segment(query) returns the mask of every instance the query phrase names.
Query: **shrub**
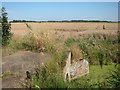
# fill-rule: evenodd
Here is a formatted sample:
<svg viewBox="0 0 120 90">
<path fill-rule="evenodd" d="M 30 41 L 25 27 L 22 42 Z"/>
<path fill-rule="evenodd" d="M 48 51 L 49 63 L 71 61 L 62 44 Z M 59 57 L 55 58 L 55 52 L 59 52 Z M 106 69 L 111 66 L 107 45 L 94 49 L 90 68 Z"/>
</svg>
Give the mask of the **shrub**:
<svg viewBox="0 0 120 90">
<path fill-rule="evenodd" d="M 10 28 L 10 23 L 8 23 L 7 16 L 7 14 L 4 7 L 3 6 L 1 12 L 2 14 L 2 18 L 1 16 L 2 22 L 2 33 L 1 32 L 0 34 L 2 34 L 2 41 L 2 45 L 5 46 L 9 44 L 9 41 L 12 35 L 10 31 L 11 27 Z"/>
</svg>

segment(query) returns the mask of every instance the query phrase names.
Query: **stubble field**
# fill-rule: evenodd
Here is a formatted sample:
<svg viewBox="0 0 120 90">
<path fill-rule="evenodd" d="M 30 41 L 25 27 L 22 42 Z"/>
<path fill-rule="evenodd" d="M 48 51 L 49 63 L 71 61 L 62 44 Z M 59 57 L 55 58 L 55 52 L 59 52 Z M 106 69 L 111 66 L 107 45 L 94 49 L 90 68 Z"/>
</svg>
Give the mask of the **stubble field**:
<svg viewBox="0 0 120 90">
<path fill-rule="evenodd" d="M 73 38 L 86 37 L 88 37 L 94 34 L 98 35 L 98 38 L 104 38 L 104 34 L 107 37 L 116 37 L 117 35 L 118 28 L 118 24 L 116 23 L 106 23 L 102 22 L 104 23 L 100 22 L 97 23 L 93 22 L 89 22 L 73 23 L 65 23 L 67 22 L 59 23 L 54 23 L 48 22 L 46 23 L 27 23 L 34 32 L 38 33 L 42 31 L 47 32 L 48 32 L 54 36 L 58 38 L 71 38 L 69 37 Z M 12 31 L 15 35 L 22 36 L 23 36 L 29 33 L 29 29 L 26 25 L 26 23 L 12 23 L 11 25 Z"/>
</svg>

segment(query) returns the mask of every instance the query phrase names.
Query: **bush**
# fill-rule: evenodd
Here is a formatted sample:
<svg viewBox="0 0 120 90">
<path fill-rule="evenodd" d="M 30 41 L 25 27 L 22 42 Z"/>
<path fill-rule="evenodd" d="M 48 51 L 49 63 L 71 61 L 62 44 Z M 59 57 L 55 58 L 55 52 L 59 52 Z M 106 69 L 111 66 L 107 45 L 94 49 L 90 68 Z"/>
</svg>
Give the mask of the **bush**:
<svg viewBox="0 0 120 90">
<path fill-rule="evenodd" d="M 2 45 L 5 46 L 9 44 L 9 41 L 12 35 L 10 31 L 11 27 L 10 26 L 10 22 L 9 24 L 7 18 L 8 20 L 7 15 L 7 14 L 4 7 L 3 6 L 1 12 L 2 10 L 1 14 L 2 12 L 2 18 L 1 16 L 2 22 L 2 34 L 1 32 L 2 36 Z"/>
</svg>

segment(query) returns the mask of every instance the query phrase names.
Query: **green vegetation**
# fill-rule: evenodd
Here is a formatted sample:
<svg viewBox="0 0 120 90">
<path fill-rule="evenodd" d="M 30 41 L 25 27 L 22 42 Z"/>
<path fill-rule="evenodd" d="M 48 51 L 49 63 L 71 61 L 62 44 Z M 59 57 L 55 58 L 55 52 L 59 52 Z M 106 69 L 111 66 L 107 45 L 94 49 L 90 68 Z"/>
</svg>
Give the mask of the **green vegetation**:
<svg viewBox="0 0 120 90">
<path fill-rule="evenodd" d="M 2 39 L 1 38 L 0 40 L 2 40 L 2 44 L 4 46 L 8 45 L 9 44 L 9 40 L 10 40 L 12 33 L 11 35 L 10 28 L 11 30 L 10 24 L 7 19 L 8 19 L 7 16 L 7 14 L 4 7 L 2 7 L 1 11 L 1 15 L 3 16 L 0 16 L 1 20 L 0 19 L 2 27 L 0 30 L 2 30 L 0 32 L 0 36 L 2 36 Z"/>
<path fill-rule="evenodd" d="M 87 75 L 77 79 L 71 82 L 64 83 L 66 82 L 63 81 L 63 77 L 62 72 L 59 66 L 56 66 L 57 64 L 56 65 L 52 63 L 49 63 L 53 65 L 53 66 L 48 65 L 48 64 L 45 66 L 41 66 L 40 69 L 36 70 L 36 72 L 32 74 L 31 75 L 32 79 L 31 77 L 31 85 L 26 85 L 25 87 L 31 88 L 29 87 L 36 88 L 112 88 L 116 87 L 114 85 L 110 78 L 109 79 L 110 75 L 110 70 L 114 71 L 113 70 L 115 69 L 114 65 L 107 65 L 109 66 L 103 65 L 103 69 L 101 69 L 99 65 L 90 65 L 90 73 Z M 117 87 L 119 82 L 118 80 L 114 82 L 118 83 L 116 84 L 115 84 Z M 111 85 L 109 82 L 111 81 L 112 82 Z M 119 77 L 114 78 L 116 79 Z M 116 75 L 115 73 L 114 75 Z M 54 68 L 55 67 L 57 68 Z"/>
<path fill-rule="evenodd" d="M 68 46 L 75 44 L 79 45 L 79 46 L 82 51 L 83 55 L 85 59 L 89 60 L 89 63 L 95 65 L 97 65 L 101 63 L 106 64 L 104 65 L 111 64 L 113 62 L 117 62 L 118 58 L 117 56 L 118 50 L 118 45 L 117 41 L 115 44 L 115 40 L 117 39 L 109 39 L 103 40 L 105 39 L 101 40 L 103 39 L 98 39 L 91 37 L 90 38 L 78 39 L 74 40 L 76 39 L 70 38 L 65 41 L 66 46 L 70 47 Z"/>
<path fill-rule="evenodd" d="M 107 81 L 111 87 L 118 88 L 120 88 L 120 73 L 119 69 L 120 71 L 120 66 L 118 66 L 116 70 L 113 70 L 110 74 L 110 76 L 109 76 Z"/>
<path fill-rule="evenodd" d="M 119 83 L 120 79 L 116 71 L 118 69 L 114 67 L 116 66 L 117 67 L 120 65 L 118 64 L 114 64 L 118 62 L 118 42 L 117 38 L 109 39 L 110 38 L 103 39 L 95 38 L 98 37 L 94 35 L 88 38 L 80 38 L 76 39 L 72 38 L 69 38 L 63 41 L 62 39 L 54 38 L 54 39 L 49 37 L 48 34 L 42 33 L 39 35 L 41 36 L 36 38 L 34 34 L 32 32 L 30 35 L 26 36 L 22 39 L 18 40 L 14 39 L 11 40 L 9 45 L 5 48 L 7 49 L 9 54 L 13 53 L 19 50 L 28 50 L 36 52 L 46 52 L 50 54 L 51 54 L 52 58 L 51 61 L 48 62 L 43 65 L 40 65 L 40 67 L 35 69 L 35 73 L 31 72 L 31 79 L 28 85 L 28 83 L 23 87 L 32 88 L 78 88 L 76 87 L 83 88 L 110 88 L 119 87 Z M 65 54 L 67 50 L 71 50 L 73 53 L 73 59 L 75 59 L 79 57 L 84 58 L 90 63 L 90 73 L 87 75 L 77 79 L 69 83 L 65 83 L 63 80 L 63 67 L 65 66 L 65 62 L 66 56 Z M 116 72 L 111 74 L 112 73 L 110 71 Z"/>
<path fill-rule="evenodd" d="M 38 35 L 37 35 L 33 32 L 31 27 L 26 23 L 27 28 L 30 29 L 30 34 L 22 38 L 16 38 L 18 39 L 13 38 L 11 39 L 12 34 L 10 32 L 10 28 L 11 30 L 10 24 L 7 19 L 7 14 L 4 7 L 3 9 L 2 7 L 2 16 L 0 16 L 0 22 L 3 24 L 0 24 L 0 34 L 2 37 L 1 39 L 0 37 L 0 41 L 4 47 L 2 48 L 3 50 L 2 55 L 5 56 L 16 52 L 20 50 L 27 50 L 35 52 L 45 52 L 51 54 L 52 58 L 50 61 L 44 64 L 40 65 L 41 66 L 37 68 L 36 67 L 34 72 L 31 72 L 30 76 L 30 80 L 26 83 L 24 87 L 31 88 L 120 88 L 120 71 L 119 73 L 120 68 L 118 58 L 120 55 L 118 48 L 120 40 L 120 37 L 116 38 L 109 38 L 109 36 L 103 35 L 103 39 L 101 39 L 101 34 L 94 34 L 91 36 L 87 38 L 77 38 L 79 39 L 70 38 L 63 40 L 59 38 L 55 38 L 49 37 L 49 34 L 42 32 Z M 86 59 L 89 63 L 90 69 L 90 73 L 87 75 L 77 79 L 70 82 L 65 83 L 63 80 L 63 68 L 65 65 L 66 54 L 65 54 L 67 50 L 72 50 L 73 55 L 72 59 L 75 60 L 78 58 L 82 58 Z M 65 20 L 61 21 L 35 21 L 17 20 L 13 20 L 12 23 L 15 22 L 111 22 L 109 21 L 97 21 L 73 20 L 69 21 Z M 17 75 L 7 72 L 9 73 L 4 73 L 4 75 L 0 76 L 2 78 Z"/>
<path fill-rule="evenodd" d="M 13 76 L 18 77 L 20 77 L 20 75 L 9 72 L 6 72 L 2 75 L 0 75 L 0 78 L 5 78 Z"/>
</svg>

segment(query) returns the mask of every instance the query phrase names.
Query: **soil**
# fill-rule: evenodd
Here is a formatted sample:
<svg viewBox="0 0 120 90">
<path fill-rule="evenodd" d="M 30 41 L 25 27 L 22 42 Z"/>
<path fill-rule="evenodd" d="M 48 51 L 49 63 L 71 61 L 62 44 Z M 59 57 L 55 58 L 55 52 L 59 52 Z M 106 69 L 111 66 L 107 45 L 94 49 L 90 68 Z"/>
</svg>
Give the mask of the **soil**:
<svg viewBox="0 0 120 90">
<path fill-rule="evenodd" d="M 35 53 L 28 51 L 20 51 L 16 53 L 9 56 L 3 57 L 2 60 L 2 72 L 3 76 L 4 74 L 9 72 L 10 73 L 15 74 L 13 75 L 12 75 L 5 77 L 2 78 L 2 87 L 5 88 L 16 88 L 21 86 L 21 83 L 24 83 L 24 79 L 26 76 L 26 71 L 34 71 L 34 69 L 43 63 L 48 62 L 46 61 L 50 60 L 51 56 L 49 54 L 45 53 L 44 54 L 40 53 Z"/>
</svg>

